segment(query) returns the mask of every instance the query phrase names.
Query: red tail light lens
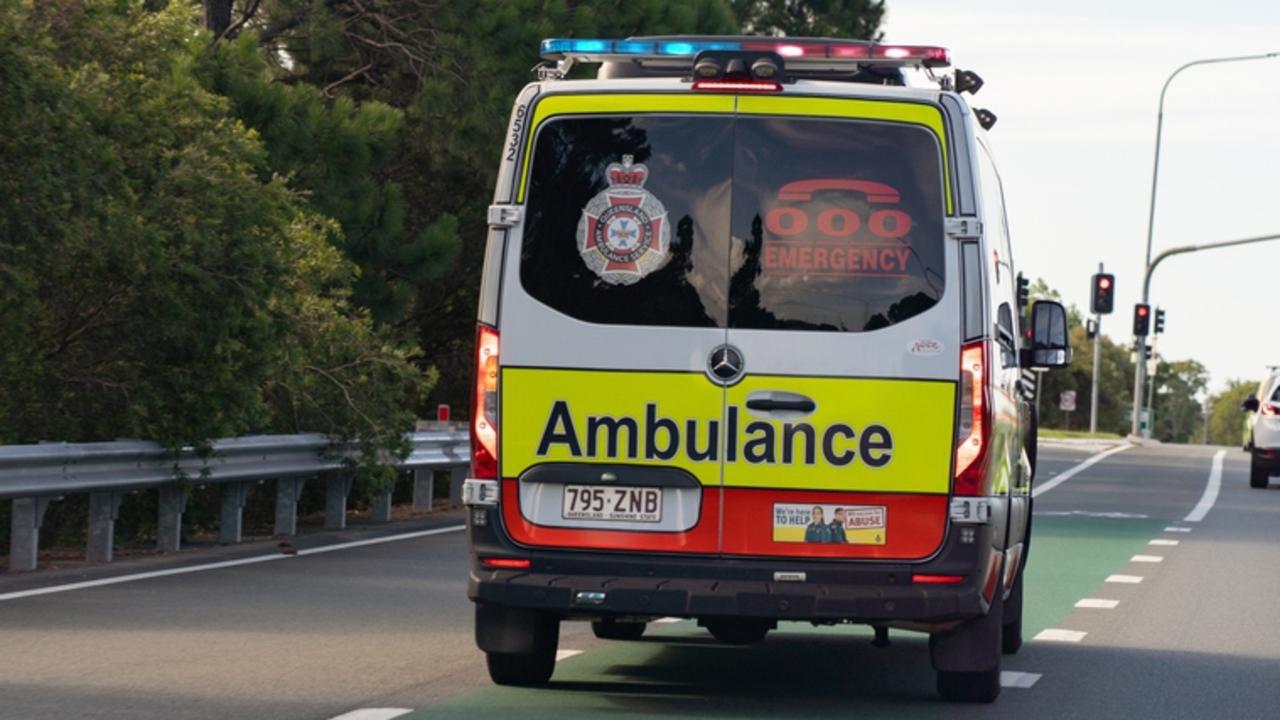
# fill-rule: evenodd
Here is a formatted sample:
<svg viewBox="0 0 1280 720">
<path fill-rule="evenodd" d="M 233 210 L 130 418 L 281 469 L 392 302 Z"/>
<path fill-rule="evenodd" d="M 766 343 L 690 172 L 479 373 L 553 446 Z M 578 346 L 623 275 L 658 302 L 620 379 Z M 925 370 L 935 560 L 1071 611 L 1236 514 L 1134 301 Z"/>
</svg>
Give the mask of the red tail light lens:
<svg viewBox="0 0 1280 720">
<path fill-rule="evenodd" d="M 923 574 L 912 574 L 912 582 L 918 584 L 957 584 L 962 582 L 966 578 L 962 575 Z"/>
<path fill-rule="evenodd" d="M 499 334 L 494 328 L 481 324 L 477 329 L 475 379 L 471 426 L 472 448 L 472 477 L 482 479 L 497 479 L 498 407 Z"/>
<path fill-rule="evenodd" d="M 972 496 L 986 495 L 989 491 L 986 468 L 989 455 L 991 425 L 991 406 L 987 380 L 989 355 L 986 341 L 976 341 L 963 346 L 961 355 L 959 414 L 956 436 L 954 490 L 955 495 Z"/>
<path fill-rule="evenodd" d="M 1260 415 L 1265 416 L 1274 416 L 1280 413 L 1280 406 L 1269 402 L 1261 404 L 1260 409 Z"/>
<path fill-rule="evenodd" d="M 481 563 L 487 567 L 497 569 L 529 569 L 531 566 L 531 561 L 526 558 L 508 558 L 486 557 L 481 559 Z"/>
</svg>

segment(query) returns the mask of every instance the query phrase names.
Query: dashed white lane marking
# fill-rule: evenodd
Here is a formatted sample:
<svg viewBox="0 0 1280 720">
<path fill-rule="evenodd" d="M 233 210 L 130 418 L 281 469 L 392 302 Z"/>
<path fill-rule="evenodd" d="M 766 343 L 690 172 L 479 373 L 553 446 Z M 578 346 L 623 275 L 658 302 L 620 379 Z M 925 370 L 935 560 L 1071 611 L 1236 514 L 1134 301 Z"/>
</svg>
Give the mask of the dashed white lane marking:
<svg viewBox="0 0 1280 720">
<path fill-rule="evenodd" d="M 1042 676 L 1043 674 L 1012 671 L 1002 671 L 1000 678 L 1001 686 L 1008 688 L 1031 688 Z"/>
<path fill-rule="evenodd" d="M 295 555 L 288 555 L 277 552 L 271 554 L 169 569 L 132 574 L 0 594 L 0 601 L 10 600 L 130 582 L 155 578 L 186 574 L 293 558 L 353 548 L 419 538 L 464 530 L 464 524 L 428 530 L 418 531 L 299 550 Z"/>
<path fill-rule="evenodd" d="M 1164 558 L 1162 556 L 1146 555 L 1135 555 L 1131 558 L 1131 562 L 1140 563 L 1162 563 Z"/>
<path fill-rule="evenodd" d="M 1191 528 L 1175 526 L 1167 526 L 1163 531 L 1167 532 L 1190 533 L 1192 530 Z"/>
<path fill-rule="evenodd" d="M 1040 641 L 1065 642 L 1073 643 L 1081 641 L 1088 633 L 1084 631 L 1078 631 L 1063 629 L 1050 628 L 1041 631 L 1032 639 Z"/>
<path fill-rule="evenodd" d="M 558 650 L 556 654 L 556 660 L 557 662 L 582 654 L 583 650 L 565 649 L 563 650 Z"/>
<path fill-rule="evenodd" d="M 1034 488 L 1032 494 L 1033 499 L 1049 491 L 1105 458 L 1125 450 L 1133 446 L 1126 444 L 1117 446 L 1096 454 L 1086 459 L 1077 465 L 1067 470 L 1046 482 Z"/>
<path fill-rule="evenodd" d="M 1090 598 L 1086 598 L 1078 601 L 1075 605 L 1076 608 L 1109 609 L 1113 609 L 1118 606 L 1119 601 L 1110 599 Z"/>
<path fill-rule="evenodd" d="M 653 620 L 654 624 L 672 624 L 681 622 L 685 619 L 676 617 L 664 617 Z"/>
<path fill-rule="evenodd" d="M 410 713 L 413 709 L 401 708 L 364 708 L 351 711 L 335 717 L 330 720 L 390 720 Z"/>
<path fill-rule="evenodd" d="M 1180 541 L 1177 540 L 1163 539 L 1158 538 L 1150 540 L 1149 545 L 1154 546 L 1158 546 L 1169 547 L 1178 546 Z"/>
<path fill-rule="evenodd" d="M 1227 450 L 1220 450 L 1214 455 L 1210 472 L 1204 492 L 1200 500 L 1190 513 L 1184 518 L 1183 522 L 1200 522 L 1213 507 L 1216 502 L 1220 488 L 1223 469 L 1223 460 Z"/>
<path fill-rule="evenodd" d="M 1142 576 L 1127 575 L 1119 574 L 1113 574 L 1106 578 L 1105 582 L 1109 583 L 1130 584 L 1138 584 L 1142 582 L 1143 578 Z"/>
<path fill-rule="evenodd" d="M 1096 512 L 1088 511 L 1072 510 L 1070 511 L 1036 511 L 1035 515 L 1044 516 L 1075 516 L 1097 518 L 1124 519 L 1147 519 L 1149 516 L 1145 514 L 1118 512 Z"/>
</svg>

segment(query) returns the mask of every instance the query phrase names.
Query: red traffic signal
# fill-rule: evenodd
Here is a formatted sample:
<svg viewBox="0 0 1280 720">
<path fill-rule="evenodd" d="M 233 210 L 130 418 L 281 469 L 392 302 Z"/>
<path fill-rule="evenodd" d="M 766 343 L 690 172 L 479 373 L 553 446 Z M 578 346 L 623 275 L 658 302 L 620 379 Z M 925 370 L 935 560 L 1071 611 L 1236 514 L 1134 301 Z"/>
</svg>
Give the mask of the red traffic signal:
<svg viewBox="0 0 1280 720">
<path fill-rule="evenodd" d="M 1149 333 L 1151 310 L 1149 304 L 1135 304 L 1134 321 L 1134 336 L 1146 337 Z"/>
<path fill-rule="evenodd" d="M 1091 304 L 1091 312 L 1095 314 L 1110 314 L 1114 308 L 1114 275 L 1107 273 L 1098 273 L 1093 276 L 1093 280 Z"/>
</svg>

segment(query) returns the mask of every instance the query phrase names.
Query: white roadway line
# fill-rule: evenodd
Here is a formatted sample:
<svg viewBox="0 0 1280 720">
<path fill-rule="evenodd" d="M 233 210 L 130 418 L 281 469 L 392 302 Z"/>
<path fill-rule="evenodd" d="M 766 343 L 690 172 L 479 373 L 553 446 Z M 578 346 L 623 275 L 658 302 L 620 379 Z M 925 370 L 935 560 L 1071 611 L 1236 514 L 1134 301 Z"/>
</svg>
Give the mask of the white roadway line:
<svg viewBox="0 0 1280 720">
<path fill-rule="evenodd" d="M 1188 533 L 1192 531 L 1192 528 L 1173 526 L 1169 526 L 1163 529 L 1166 532 L 1171 532 Z"/>
<path fill-rule="evenodd" d="M 0 594 L 0 601 L 4 601 L 111 585 L 169 576 L 179 575 L 280 560 L 334 551 L 430 536 L 463 530 L 465 526 L 459 525 L 414 532 L 298 550 L 295 556 L 277 552 L 270 554 L 217 562 L 105 578 Z"/>
<path fill-rule="evenodd" d="M 1001 687 L 1016 688 L 1032 688 L 1043 674 L 1011 671 L 1001 671 L 1000 678 Z"/>
<path fill-rule="evenodd" d="M 1223 469 L 1223 460 L 1227 450 L 1220 450 L 1214 455 L 1209 476 L 1203 495 L 1195 507 L 1182 521 L 1187 522 L 1200 522 L 1213 507 L 1216 502 L 1220 488 Z"/>
<path fill-rule="evenodd" d="M 348 712 L 330 719 L 333 720 L 390 720 L 407 714 L 414 711 L 408 708 L 363 708 Z"/>
<path fill-rule="evenodd" d="M 1143 578 L 1142 576 L 1116 574 L 1112 574 L 1106 578 L 1105 582 L 1109 583 L 1130 584 L 1138 584 L 1142 582 Z"/>
<path fill-rule="evenodd" d="M 1169 547 L 1178 546 L 1180 541 L 1176 540 L 1156 538 L 1150 541 L 1148 545 L 1155 546 L 1160 546 Z"/>
<path fill-rule="evenodd" d="M 1163 562 L 1163 556 L 1145 555 L 1135 555 L 1131 557 L 1131 562 L 1140 563 L 1159 563 Z"/>
<path fill-rule="evenodd" d="M 572 649 L 565 649 L 556 651 L 556 661 L 558 662 L 581 654 L 585 651 Z"/>
<path fill-rule="evenodd" d="M 1133 446 L 1129 444 L 1123 444 L 1098 453 L 1084 460 L 1078 464 L 1033 489 L 1032 498 L 1038 497 L 1049 491 L 1088 468 L 1109 456 L 1121 452 Z"/>
<path fill-rule="evenodd" d="M 1118 606 L 1119 601 L 1115 600 L 1095 598 L 1086 598 L 1078 601 L 1075 605 L 1076 608 L 1107 609 L 1113 609 Z"/>
<path fill-rule="evenodd" d="M 1084 631 L 1079 631 L 1051 628 L 1043 630 L 1034 637 L 1033 640 L 1041 641 L 1064 642 L 1068 642 L 1072 643 L 1079 642 L 1088 634 Z"/>
</svg>

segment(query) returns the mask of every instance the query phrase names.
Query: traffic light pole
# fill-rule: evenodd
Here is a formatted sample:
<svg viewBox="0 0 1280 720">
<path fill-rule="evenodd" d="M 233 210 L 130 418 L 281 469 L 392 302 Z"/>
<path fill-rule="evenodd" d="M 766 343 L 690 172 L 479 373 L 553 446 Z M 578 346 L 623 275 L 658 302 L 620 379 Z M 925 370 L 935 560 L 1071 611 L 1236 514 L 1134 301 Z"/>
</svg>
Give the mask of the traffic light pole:
<svg viewBox="0 0 1280 720">
<path fill-rule="evenodd" d="M 1097 426 L 1099 391 L 1099 380 L 1101 360 L 1100 355 L 1101 330 L 1100 326 L 1101 314 L 1095 312 L 1094 316 L 1095 326 L 1092 377 L 1090 403 L 1090 417 L 1089 432 L 1092 434 L 1097 432 Z M 1103 263 L 1099 262 L 1099 274 L 1104 273 Z"/>
<path fill-rule="evenodd" d="M 1274 58 L 1280 56 L 1280 51 L 1261 54 L 1201 59 L 1185 63 L 1173 71 L 1166 80 L 1161 91 L 1159 100 L 1148 223 L 1145 262 L 1146 275 L 1142 299 L 1143 304 L 1149 304 L 1148 286 L 1150 275 L 1155 265 L 1152 259 L 1153 228 L 1156 200 L 1156 193 L 1159 169 L 1163 119 L 1163 109 L 1167 91 L 1172 81 L 1183 71 L 1193 66 Z M 1137 436 L 1139 429 L 1139 410 L 1142 406 L 1142 396 L 1145 362 L 1136 362 L 1133 401 L 1132 434 Z M 1145 337 L 1137 337 L 1137 352 L 1140 359 L 1145 357 Z"/>
<path fill-rule="evenodd" d="M 1164 259 L 1175 255 L 1269 241 L 1280 240 L 1280 233 L 1241 239 L 1196 245 L 1181 246 L 1164 250 L 1149 263 L 1144 274 L 1142 294 L 1143 303 L 1148 302 L 1151 279 L 1155 270 Z M 1143 405 L 1143 395 L 1145 375 L 1146 336 L 1138 336 L 1136 345 L 1137 347 L 1131 433 L 1138 437 L 1140 416 Z"/>
</svg>

